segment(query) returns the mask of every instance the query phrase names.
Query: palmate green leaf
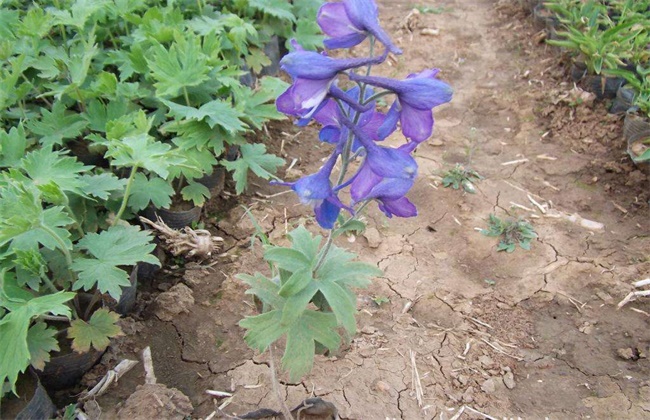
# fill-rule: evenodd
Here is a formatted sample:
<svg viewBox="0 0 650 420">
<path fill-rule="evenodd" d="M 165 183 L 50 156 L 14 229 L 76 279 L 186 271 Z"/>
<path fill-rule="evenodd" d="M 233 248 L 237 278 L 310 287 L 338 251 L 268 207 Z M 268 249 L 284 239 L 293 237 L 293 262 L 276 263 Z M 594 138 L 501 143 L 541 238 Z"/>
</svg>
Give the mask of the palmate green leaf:
<svg viewBox="0 0 650 420">
<path fill-rule="evenodd" d="M 81 190 L 83 194 L 103 200 L 107 200 L 111 194 L 116 191 L 120 191 L 124 189 L 126 184 L 126 180 L 118 178 L 113 173 L 107 172 L 106 173 L 94 174 L 86 174 L 82 175 L 78 178 L 83 184 Z"/>
<path fill-rule="evenodd" d="M 0 305 L 10 311 L 0 321 L 0 346 L 0 383 L 4 384 L 8 380 L 12 391 L 16 393 L 15 385 L 19 373 L 24 372 L 29 365 L 31 359 L 30 348 L 27 341 L 30 323 L 33 318 L 45 314 L 59 315 L 70 318 L 71 312 L 69 307 L 65 303 L 74 298 L 75 294 L 68 292 L 61 292 L 54 294 L 33 298 L 27 301 L 16 299 L 6 299 L 6 295 L 0 297 Z"/>
<path fill-rule="evenodd" d="M 128 107 L 127 101 L 120 99 L 108 102 L 107 105 L 96 99 L 88 102 L 87 108 L 85 116 L 88 121 L 90 130 L 102 132 L 106 132 L 107 123 L 110 121 L 116 120 L 123 116 L 127 113 Z"/>
<path fill-rule="evenodd" d="M 265 66 L 269 66 L 271 64 L 271 60 L 269 58 L 262 49 L 256 48 L 249 49 L 249 53 L 245 59 L 247 65 L 251 69 L 256 73 L 260 73 Z"/>
<path fill-rule="evenodd" d="M 288 234 L 292 243 L 292 248 L 301 252 L 310 263 L 310 264 L 314 264 L 317 256 L 320 244 L 322 241 L 322 236 L 318 235 L 314 237 L 312 235 L 305 227 L 301 225 Z"/>
<path fill-rule="evenodd" d="M 296 28 L 294 34 L 296 40 L 304 49 L 311 50 L 315 50 L 323 47 L 323 43 L 324 37 L 321 32 L 320 28 L 314 19 L 299 19 L 296 24 Z"/>
<path fill-rule="evenodd" d="M 272 173 L 276 171 L 277 167 L 284 164 L 284 160 L 274 155 L 266 153 L 266 145 L 259 144 L 245 144 L 240 147 L 241 157 L 233 162 L 225 160 L 219 162 L 233 173 L 233 178 L 236 183 L 236 193 L 241 194 L 246 188 L 248 184 L 248 171 L 251 170 L 258 176 L 264 179 L 268 179 L 274 177 Z"/>
<path fill-rule="evenodd" d="M 185 201 L 191 201 L 196 206 L 202 206 L 205 202 L 211 196 L 210 191 L 207 187 L 199 183 L 193 182 L 190 181 L 181 191 L 181 195 Z"/>
<path fill-rule="evenodd" d="M 158 259 L 151 254 L 155 246 L 149 233 L 141 230 L 134 226 L 113 226 L 100 233 L 89 233 L 77 243 L 77 249 L 85 251 L 88 257 L 79 257 L 74 260 L 71 268 L 78 273 L 78 279 L 73 286 L 73 290 L 90 290 L 95 286 L 103 293 L 109 293 L 114 299 L 118 300 L 122 292 L 121 288 L 130 286 L 129 274 L 117 266 L 128 266 L 143 262 L 160 265 Z"/>
<path fill-rule="evenodd" d="M 88 40 L 80 40 L 71 47 L 69 51 L 69 58 L 66 63 L 70 80 L 72 84 L 78 88 L 85 82 L 93 59 L 100 51 L 95 42 L 95 36 L 93 32 L 88 35 Z"/>
<path fill-rule="evenodd" d="M 31 85 L 27 83 L 20 84 L 18 83 L 23 73 L 27 67 L 25 54 L 8 60 L 9 66 L 0 67 L 0 109 L 5 109 L 10 107 L 18 102 L 31 89 Z"/>
<path fill-rule="evenodd" d="M 246 130 L 246 126 L 240 119 L 246 115 L 235 108 L 229 102 L 218 100 L 214 100 L 207 103 L 198 108 L 181 105 L 163 99 L 162 101 L 169 109 L 168 115 L 180 120 L 201 121 L 205 121 L 212 130 L 216 126 L 221 127 L 229 133 L 236 133 Z"/>
<path fill-rule="evenodd" d="M 289 297 L 295 295 L 303 290 L 314 280 L 312 274 L 310 267 L 298 270 L 292 273 L 292 274 L 282 286 L 278 292 L 279 295 L 283 297 Z"/>
<path fill-rule="evenodd" d="M 47 147 L 44 147 L 31 152 L 25 156 L 20 163 L 20 166 L 34 182 L 35 186 L 46 185 L 52 182 L 58 186 L 61 190 L 80 194 L 85 183 L 79 177 L 80 174 L 92 168 L 91 166 L 86 166 L 75 158 L 66 155 L 65 151 L 54 151 Z"/>
<path fill-rule="evenodd" d="M 81 319 L 77 319 L 71 322 L 68 332 L 68 338 L 72 339 L 72 349 L 77 352 L 82 353 L 90 351 L 91 346 L 98 351 L 102 351 L 108 347 L 111 338 L 123 335 L 122 331 L 116 323 L 120 318 L 119 314 L 110 311 L 104 308 L 95 311 L 87 323 Z"/>
<path fill-rule="evenodd" d="M 140 135 L 129 136 L 119 140 L 108 141 L 106 144 L 109 150 L 104 155 L 112 159 L 111 165 L 118 167 L 143 168 L 158 175 L 163 178 L 167 178 L 170 166 L 180 164 L 184 162 L 183 158 L 174 154 L 170 145 L 153 139 L 154 138 L 146 134 L 138 134 Z"/>
<path fill-rule="evenodd" d="M 292 272 L 307 269 L 311 269 L 312 261 L 305 256 L 301 251 L 294 249 L 271 246 L 266 249 L 264 255 L 264 259 L 272 263 L 282 269 Z"/>
<path fill-rule="evenodd" d="M 47 10 L 54 17 L 54 24 L 59 24 L 69 26 L 73 26 L 82 32 L 86 23 L 94 13 L 104 8 L 109 4 L 109 0 L 74 0 L 76 1 L 65 10 L 50 8 Z"/>
<path fill-rule="evenodd" d="M 176 37 L 175 42 L 167 49 L 159 44 L 151 47 L 152 58 L 147 60 L 152 76 L 155 80 L 156 94 L 162 97 L 178 97 L 186 87 L 197 86 L 206 81 L 210 68 L 207 64 L 207 57 L 202 52 L 199 37 L 189 34 L 188 38 Z"/>
<path fill-rule="evenodd" d="M 149 179 L 143 173 L 136 173 L 128 201 L 129 208 L 135 212 L 143 210 L 151 203 L 156 207 L 161 208 L 169 208 L 172 201 L 172 196 L 176 193 L 170 183 L 158 177 L 153 176 Z"/>
<path fill-rule="evenodd" d="M 64 247 L 68 250 L 72 248 L 68 230 L 63 228 L 74 222 L 67 214 L 62 207 L 54 207 L 43 209 L 40 194 L 34 186 L 29 187 L 19 182 L 12 181 L 6 184 L 0 191 L 0 213 L 4 217 L 0 217 L 0 246 L 11 242 L 11 249 L 31 249 L 40 244 L 49 249 L 54 249 Z"/>
<path fill-rule="evenodd" d="M 291 22 L 295 22 L 295 17 L 293 13 L 291 4 L 285 0 L 249 0 L 249 5 L 253 8 L 258 10 L 268 15 L 287 20 Z"/>
<path fill-rule="evenodd" d="M 0 167 L 12 167 L 18 164 L 18 163 L 24 156 L 29 143 L 22 123 L 21 123 L 16 127 L 12 127 L 8 133 L 0 128 Z"/>
<path fill-rule="evenodd" d="M 51 147 L 54 145 L 62 145 L 64 140 L 79 137 L 89 123 L 80 115 L 75 113 L 67 112 L 64 104 L 60 101 L 55 101 L 50 112 L 45 107 L 41 109 L 41 120 L 31 120 L 26 123 L 26 128 L 33 133 L 42 137 L 38 141 L 45 147 Z"/>
<path fill-rule="evenodd" d="M 240 274 L 236 276 L 250 287 L 245 293 L 255 295 L 264 303 L 273 308 L 281 308 L 285 302 L 278 294 L 279 286 L 273 281 L 259 273 L 255 273 L 253 276 L 245 274 Z"/>
<path fill-rule="evenodd" d="M 308 309 L 287 333 L 287 342 L 285 352 L 282 358 L 282 367 L 289 372 L 290 380 L 295 382 L 312 370 L 316 343 L 320 343 L 334 353 L 339 347 L 341 342 L 339 334 L 335 330 L 337 326 L 336 318 L 332 314 L 319 312 Z"/>
<path fill-rule="evenodd" d="M 28 329 L 27 340 L 30 356 L 30 364 L 35 368 L 42 371 L 46 363 L 50 361 L 50 351 L 59 351 L 58 342 L 56 338 L 58 331 L 53 328 L 48 328 L 46 322 L 38 322 Z"/>
<path fill-rule="evenodd" d="M 219 135 L 219 130 L 212 129 L 207 122 L 190 120 L 181 121 L 173 120 L 161 127 L 161 131 L 176 133 L 177 137 L 172 140 L 175 145 L 184 150 L 194 149 L 204 153 L 206 149 L 211 149 L 216 156 L 220 155 L 225 149 L 223 136 Z"/>
<path fill-rule="evenodd" d="M 278 111 L 274 102 L 276 97 L 288 88 L 288 84 L 279 79 L 267 76 L 261 79 L 261 87 L 254 92 L 245 89 L 237 100 L 244 104 L 245 115 L 244 120 L 255 128 L 260 129 L 264 123 L 270 120 L 281 120 L 287 117 Z"/>
<path fill-rule="evenodd" d="M 286 350 L 282 359 L 282 366 L 289 372 L 291 381 L 296 381 L 312 369 L 316 342 L 325 346 L 331 351 L 335 351 L 340 345 L 340 337 L 336 331 L 337 323 L 335 316 L 331 314 L 307 310 L 294 322 L 290 325 L 283 325 L 281 321 L 282 313 L 278 310 L 271 311 L 254 317 L 247 317 L 238 324 L 248 330 L 244 338 L 249 346 L 263 352 L 275 341 L 286 334 L 287 338 Z"/>
</svg>

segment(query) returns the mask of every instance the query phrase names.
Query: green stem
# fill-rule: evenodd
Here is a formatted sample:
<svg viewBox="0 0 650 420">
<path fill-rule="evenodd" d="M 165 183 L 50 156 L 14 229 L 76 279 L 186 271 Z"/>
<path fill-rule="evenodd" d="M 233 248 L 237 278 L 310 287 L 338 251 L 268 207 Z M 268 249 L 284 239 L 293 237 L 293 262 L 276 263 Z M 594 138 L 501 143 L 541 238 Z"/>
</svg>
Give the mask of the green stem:
<svg viewBox="0 0 650 420">
<path fill-rule="evenodd" d="M 382 91 L 373 95 L 367 99 L 363 101 L 362 101 L 361 105 L 365 105 L 380 98 L 394 93 L 395 92 L 389 91 Z"/>
<path fill-rule="evenodd" d="M 119 210 L 114 219 L 112 225 L 116 225 L 121 218 L 127 206 L 127 204 L 138 167 L 137 164 L 131 168 L 131 172 L 126 184 L 124 196 Z"/>
<path fill-rule="evenodd" d="M 370 43 L 369 56 L 373 58 L 375 42 L 375 38 L 374 36 L 370 36 Z M 369 76 L 371 72 L 372 67 L 372 63 L 367 66 L 366 72 L 366 76 Z"/>
<path fill-rule="evenodd" d="M 52 236 L 52 237 L 58 245 L 65 258 L 68 268 L 72 265 L 72 257 L 69 250 L 67 248 L 65 243 L 61 237 L 53 230 L 47 225 L 41 223 L 39 227 Z"/>
<path fill-rule="evenodd" d="M 80 106 L 83 113 L 86 113 L 86 105 L 84 100 L 78 87 L 75 82 L 74 87 L 75 93 L 76 93 L 79 99 Z"/>
<path fill-rule="evenodd" d="M 316 273 L 323 263 L 332 245 L 334 237 L 333 233 L 335 229 L 331 229 L 328 234 L 328 238 L 327 236 L 326 242 L 321 251 L 320 254 L 319 258 L 315 267 L 313 270 L 314 273 Z"/>
<path fill-rule="evenodd" d="M 183 93 L 186 103 L 186 105 L 189 107 L 191 107 L 191 104 L 189 98 L 188 92 L 185 86 L 183 86 L 182 91 L 183 89 Z"/>
<path fill-rule="evenodd" d="M 45 284 L 53 293 L 57 293 L 59 291 L 54 284 L 46 275 L 42 275 L 41 278 Z"/>
</svg>

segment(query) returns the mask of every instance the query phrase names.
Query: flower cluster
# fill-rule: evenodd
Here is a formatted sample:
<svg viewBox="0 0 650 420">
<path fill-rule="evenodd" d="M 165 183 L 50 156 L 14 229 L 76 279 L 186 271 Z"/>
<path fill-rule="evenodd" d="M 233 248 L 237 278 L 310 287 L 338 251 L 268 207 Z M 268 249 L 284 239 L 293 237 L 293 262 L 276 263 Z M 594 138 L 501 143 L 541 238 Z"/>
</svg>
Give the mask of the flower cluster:
<svg viewBox="0 0 650 420">
<path fill-rule="evenodd" d="M 317 21 L 326 36 L 325 45 L 328 49 L 350 48 L 370 38 L 370 58 L 335 59 L 323 53 L 306 51 L 294 43 L 295 50 L 281 60 L 281 68 L 292 77 L 293 83 L 277 100 L 276 104 L 279 111 L 298 118 L 298 125 L 305 125 L 314 120 L 322 125 L 319 135 L 319 140 L 335 145 L 334 150 L 325 164 L 317 173 L 306 176 L 293 183 L 280 183 L 292 187 L 302 202 L 313 205 L 317 221 L 323 228 L 332 229 L 341 210 L 345 209 L 353 214 L 356 206 L 374 199 L 386 216 L 411 217 L 417 214 L 416 207 L 405 197 L 416 179 L 418 166 L 412 155 L 416 147 L 431 136 L 434 124 L 432 109 L 451 100 L 452 92 L 450 86 L 437 78 L 438 69 L 429 69 L 400 80 L 370 75 L 372 66 L 384 63 L 389 53 L 401 54 L 401 50 L 394 45 L 379 23 L 377 7 L 373 0 L 344 0 L 324 4 L 319 11 Z M 378 144 L 397 129 L 399 121 L 406 143 L 396 149 Z M 393 96 L 394 100 L 386 114 L 376 110 L 378 97 Z M 350 186 L 351 203 L 347 206 L 338 197 L 339 191 Z M 356 172 L 348 177 L 349 163 L 358 158 L 363 160 Z M 333 169 L 340 158 L 341 170 L 335 183 L 331 181 Z M 376 40 L 384 46 L 383 55 L 372 55 Z M 343 75 L 351 87 L 345 91 L 338 85 Z M 363 70 L 361 75 L 355 72 L 359 67 Z"/>
</svg>

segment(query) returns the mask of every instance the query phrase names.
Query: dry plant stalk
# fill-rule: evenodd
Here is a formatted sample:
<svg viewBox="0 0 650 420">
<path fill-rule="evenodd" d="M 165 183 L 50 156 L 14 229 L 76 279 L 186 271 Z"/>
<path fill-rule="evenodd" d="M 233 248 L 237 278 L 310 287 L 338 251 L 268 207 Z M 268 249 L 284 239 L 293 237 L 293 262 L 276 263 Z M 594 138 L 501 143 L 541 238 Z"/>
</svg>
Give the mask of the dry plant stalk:
<svg viewBox="0 0 650 420">
<path fill-rule="evenodd" d="M 179 230 L 170 228 L 158 215 L 156 223 L 144 217 L 140 217 L 141 221 L 150 226 L 158 232 L 158 236 L 163 240 L 163 247 L 173 255 L 186 257 L 188 258 L 195 257 L 203 259 L 208 258 L 223 244 L 223 238 L 217 236 L 213 236 L 208 230 L 200 229 L 195 230 L 189 227 L 185 227 Z"/>
</svg>

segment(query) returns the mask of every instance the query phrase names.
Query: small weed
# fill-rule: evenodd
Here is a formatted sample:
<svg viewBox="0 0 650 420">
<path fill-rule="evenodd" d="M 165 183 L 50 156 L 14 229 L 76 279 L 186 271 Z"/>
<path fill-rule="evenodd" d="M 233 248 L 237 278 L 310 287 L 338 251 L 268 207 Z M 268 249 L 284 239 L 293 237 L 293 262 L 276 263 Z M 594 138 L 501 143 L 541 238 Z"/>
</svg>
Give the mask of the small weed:
<svg viewBox="0 0 650 420">
<path fill-rule="evenodd" d="M 448 12 L 450 12 L 452 9 L 445 7 L 441 6 L 437 7 L 432 7 L 420 5 L 414 7 L 417 9 L 420 13 L 425 14 L 440 14 Z"/>
<path fill-rule="evenodd" d="M 390 299 L 388 297 L 382 296 L 375 296 L 371 298 L 375 303 L 378 306 L 380 306 L 385 303 L 390 303 Z"/>
<path fill-rule="evenodd" d="M 484 178 L 475 171 L 467 168 L 457 163 L 456 167 L 444 173 L 443 176 L 442 183 L 444 187 L 451 187 L 457 190 L 461 187 L 468 193 L 475 193 L 476 191 L 474 183 Z"/>
<path fill-rule="evenodd" d="M 488 222 L 488 229 L 481 230 L 482 234 L 492 237 L 502 237 L 497 247 L 497 251 L 505 251 L 509 253 L 513 252 L 518 244 L 523 249 L 530 250 L 531 240 L 537 238 L 537 234 L 535 233 L 532 225 L 527 221 L 522 219 L 512 220 L 503 220 L 492 214 L 490 214 Z"/>
<path fill-rule="evenodd" d="M 486 278 L 485 280 L 484 278 L 484 282 L 489 286 L 493 286 L 496 285 L 496 281 L 492 280 L 493 279 Z"/>
</svg>

